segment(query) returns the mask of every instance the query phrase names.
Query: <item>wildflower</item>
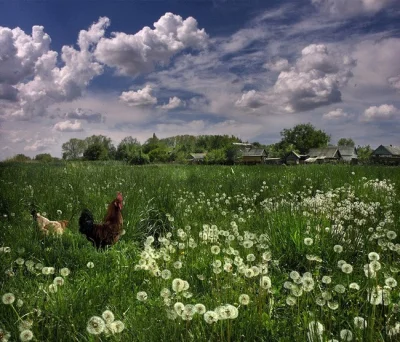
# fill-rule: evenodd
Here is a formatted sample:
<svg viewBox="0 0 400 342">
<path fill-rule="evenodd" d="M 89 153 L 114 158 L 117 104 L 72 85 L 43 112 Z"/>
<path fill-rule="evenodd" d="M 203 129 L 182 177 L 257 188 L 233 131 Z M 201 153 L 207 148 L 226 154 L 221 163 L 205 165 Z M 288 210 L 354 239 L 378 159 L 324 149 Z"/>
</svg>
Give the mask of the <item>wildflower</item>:
<svg viewBox="0 0 400 342">
<path fill-rule="evenodd" d="M 340 245 L 335 245 L 334 247 L 333 245 L 333 250 L 334 252 L 339 254 L 343 252 L 343 247 Z"/>
<path fill-rule="evenodd" d="M 197 278 L 202 281 L 205 279 L 205 276 L 200 274 L 196 276 L 198 277 Z"/>
<path fill-rule="evenodd" d="M 49 292 L 52 293 L 56 293 L 58 289 L 57 287 L 58 286 L 54 284 L 50 284 L 48 288 Z"/>
<path fill-rule="evenodd" d="M 33 336 L 33 334 L 31 330 L 25 330 L 20 333 L 20 340 L 23 342 L 32 340 Z"/>
<path fill-rule="evenodd" d="M 16 305 L 18 307 L 22 307 L 24 302 L 20 299 L 18 299 Z"/>
<path fill-rule="evenodd" d="M 160 292 L 160 296 L 164 298 L 168 298 L 171 294 L 171 291 L 167 288 L 163 288 Z"/>
<path fill-rule="evenodd" d="M 204 319 L 208 324 L 212 324 L 217 322 L 219 319 L 219 315 L 214 311 L 208 311 L 203 315 Z"/>
<path fill-rule="evenodd" d="M 270 261 L 272 257 L 272 256 L 270 251 L 266 251 L 268 252 L 264 252 L 262 255 L 263 262 L 264 261 Z"/>
<path fill-rule="evenodd" d="M 11 334 L 9 332 L 5 331 L 4 330 L 0 328 L 0 342 L 8 342 L 8 341 L 11 336 Z"/>
<path fill-rule="evenodd" d="M 219 319 L 234 319 L 238 317 L 238 311 L 236 307 L 232 305 L 228 304 L 216 308 L 218 309 L 214 310 L 218 313 Z"/>
<path fill-rule="evenodd" d="M 322 282 L 326 284 L 330 284 L 332 280 L 330 276 L 323 276 L 322 278 Z"/>
<path fill-rule="evenodd" d="M 55 277 L 53 281 L 53 284 L 58 285 L 56 286 L 60 286 L 64 285 L 64 279 L 61 277 Z"/>
<path fill-rule="evenodd" d="M 310 330 L 311 335 L 321 336 L 322 335 L 324 331 L 324 327 L 320 322 L 316 321 L 311 321 L 308 326 L 309 332 Z"/>
<path fill-rule="evenodd" d="M 7 305 L 11 305 L 15 301 L 15 297 L 13 293 L 7 293 L 2 296 L 2 302 Z"/>
<path fill-rule="evenodd" d="M 111 331 L 115 334 L 118 333 L 121 333 L 125 328 L 125 326 L 123 322 L 119 320 L 115 321 L 110 324 Z"/>
<path fill-rule="evenodd" d="M 328 306 L 331 310 L 335 310 L 338 309 L 339 305 L 338 302 L 334 301 L 328 301 Z"/>
<path fill-rule="evenodd" d="M 0 253 L 9 253 L 11 252 L 11 248 L 9 247 L 0 247 Z"/>
<path fill-rule="evenodd" d="M 369 260 L 372 261 L 378 261 L 380 258 L 379 254 L 375 252 L 370 252 L 368 255 Z"/>
<path fill-rule="evenodd" d="M 317 297 L 315 300 L 316 304 L 322 307 L 323 306 L 326 304 L 326 300 L 325 299 L 321 297 Z"/>
<path fill-rule="evenodd" d="M 113 312 L 109 310 L 105 310 L 102 314 L 102 318 L 103 318 L 106 324 L 112 323 L 113 322 L 115 318 Z"/>
<path fill-rule="evenodd" d="M 100 317 L 96 316 L 94 316 L 90 318 L 87 324 L 87 330 L 90 334 L 97 335 L 101 334 L 104 330 L 105 328 L 105 324 L 104 320 Z"/>
<path fill-rule="evenodd" d="M 173 264 L 174 268 L 178 269 L 182 268 L 182 262 L 178 261 L 177 261 Z"/>
<path fill-rule="evenodd" d="M 62 268 L 60 271 L 61 276 L 65 277 L 69 275 L 70 274 L 70 270 L 67 268 Z"/>
<path fill-rule="evenodd" d="M 295 297 L 289 296 L 286 299 L 286 304 L 290 306 L 292 306 L 296 304 L 297 300 Z"/>
<path fill-rule="evenodd" d="M 343 264 L 341 267 L 342 272 L 346 273 L 347 274 L 351 274 L 353 271 L 353 267 L 352 265 L 345 263 L 347 264 Z"/>
<path fill-rule="evenodd" d="M 313 239 L 311 238 L 305 238 L 304 240 L 304 244 L 308 246 L 311 246 L 313 243 Z"/>
<path fill-rule="evenodd" d="M 216 255 L 220 253 L 220 247 L 216 245 L 215 245 L 211 247 L 211 253 Z"/>
<path fill-rule="evenodd" d="M 354 290 L 358 290 L 357 291 L 361 288 L 360 287 L 357 283 L 353 282 L 354 283 L 349 284 L 349 288 Z"/>
<path fill-rule="evenodd" d="M 250 297 L 246 294 L 241 294 L 239 297 L 239 303 L 242 305 L 248 305 L 250 301 Z"/>
<path fill-rule="evenodd" d="M 362 317 L 357 317 L 359 316 L 355 317 L 354 318 L 354 324 L 355 328 L 361 329 L 365 329 L 367 326 L 367 321 Z"/>
<path fill-rule="evenodd" d="M 290 278 L 293 278 L 291 279 L 296 280 L 300 278 L 300 274 L 296 271 L 292 271 L 291 273 L 290 271 Z"/>
<path fill-rule="evenodd" d="M 260 287 L 264 288 L 262 289 L 267 289 L 271 288 L 272 284 L 271 283 L 271 279 L 267 276 L 262 276 L 260 280 Z"/>
<path fill-rule="evenodd" d="M 283 286 L 285 287 L 283 288 L 290 290 L 293 286 L 293 284 L 291 282 L 287 281 L 285 282 L 284 282 Z"/>
<path fill-rule="evenodd" d="M 337 264 L 340 269 L 343 265 L 347 264 L 345 260 L 339 260 L 337 263 Z"/>
<path fill-rule="evenodd" d="M 62 215 L 62 211 L 59 209 L 56 211 L 58 215 Z"/>
<path fill-rule="evenodd" d="M 303 293 L 303 292 L 302 288 L 298 288 L 300 287 L 294 285 L 291 290 L 291 294 L 296 297 L 301 297 Z"/>
<path fill-rule="evenodd" d="M 178 293 L 179 292 L 183 291 L 185 286 L 184 280 L 180 279 L 181 278 L 177 278 L 172 281 L 172 287 L 173 291 Z"/>
<path fill-rule="evenodd" d="M 346 290 L 344 286 L 340 284 L 337 284 L 334 288 L 334 290 L 338 293 L 343 294 L 345 291 Z"/>
<path fill-rule="evenodd" d="M 167 269 L 166 269 L 161 272 L 161 276 L 162 278 L 167 280 L 168 279 L 170 278 L 172 274 L 170 273 L 172 272 Z"/>
<path fill-rule="evenodd" d="M 371 270 L 375 271 L 375 272 L 380 270 L 381 269 L 381 265 L 379 261 L 375 260 L 371 261 L 369 264 L 369 268 L 370 266 Z"/>
<path fill-rule="evenodd" d="M 253 245 L 253 241 L 249 240 L 245 240 L 243 243 L 243 247 L 249 249 L 247 248 L 251 248 Z"/>
<path fill-rule="evenodd" d="M 397 236 L 397 234 L 393 231 L 388 231 L 386 234 L 387 238 L 391 240 L 395 239 Z"/>
<path fill-rule="evenodd" d="M 86 268 L 93 268 L 94 267 L 94 263 L 92 262 L 88 262 L 86 266 L 88 267 Z"/>
<path fill-rule="evenodd" d="M 390 277 L 389 277 L 385 279 L 385 284 L 390 287 L 393 288 L 397 286 L 397 282 L 394 278 Z"/>
<path fill-rule="evenodd" d="M 247 261 L 251 262 L 255 261 L 256 258 L 254 254 L 248 254 L 246 258 L 247 260 Z"/>
<path fill-rule="evenodd" d="M 340 337 L 342 341 L 352 341 L 353 337 L 353 335 L 351 331 L 347 329 L 344 329 L 340 331 Z"/>
<path fill-rule="evenodd" d="M 206 311 L 206 307 L 202 304 L 198 303 L 200 304 L 196 304 L 194 305 L 195 311 L 199 314 L 204 314 Z"/>
<path fill-rule="evenodd" d="M 177 313 L 180 317 L 183 312 L 185 307 L 183 303 L 179 302 L 176 302 L 174 305 L 174 309 L 176 313 Z"/>
<path fill-rule="evenodd" d="M 137 293 L 137 299 L 140 301 L 146 301 L 148 297 L 146 292 L 145 291 L 141 291 Z"/>
<path fill-rule="evenodd" d="M 305 292 L 309 292 L 313 290 L 315 284 L 313 279 L 309 277 L 304 277 L 303 275 L 303 280 L 302 285 L 303 289 Z"/>
<path fill-rule="evenodd" d="M 24 265 L 25 261 L 23 258 L 17 258 L 15 261 L 16 264 L 20 266 Z"/>
</svg>

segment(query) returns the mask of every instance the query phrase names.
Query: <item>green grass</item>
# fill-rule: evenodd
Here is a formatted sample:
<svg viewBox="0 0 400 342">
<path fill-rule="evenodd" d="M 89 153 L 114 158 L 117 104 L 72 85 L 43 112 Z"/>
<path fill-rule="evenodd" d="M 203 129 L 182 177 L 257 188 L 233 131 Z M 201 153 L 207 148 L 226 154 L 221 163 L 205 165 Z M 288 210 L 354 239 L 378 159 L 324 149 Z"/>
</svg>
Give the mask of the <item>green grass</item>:
<svg viewBox="0 0 400 342">
<path fill-rule="evenodd" d="M 293 167 L 273 166 L 187 166 L 159 165 L 135 167 L 115 163 L 19 164 L 0 164 L 0 247 L 10 247 L 10 252 L 0 252 L 0 294 L 13 293 L 17 300 L 11 305 L 0 303 L 0 328 L 11 333 L 11 340 L 19 340 L 21 321 L 30 320 L 29 328 L 37 341 L 318 341 L 345 340 L 346 328 L 352 333 L 352 340 L 367 341 L 396 341 L 400 338 L 399 287 L 384 284 L 400 280 L 399 236 L 400 217 L 400 173 L 398 168 L 374 166 L 314 165 Z M 117 190 L 123 192 L 125 205 L 123 211 L 125 235 L 116 245 L 106 251 L 97 251 L 78 231 L 78 220 L 81 209 L 88 207 L 99 221 L 105 213 L 106 205 L 115 197 Z M 30 215 L 32 205 L 51 219 L 68 219 L 71 223 L 63 237 L 41 237 Z M 126 327 L 121 333 L 92 335 L 86 329 L 90 317 L 100 315 L 108 308 Z M 191 315 L 191 306 L 183 314 L 173 308 L 178 301 L 186 305 L 204 304 L 207 311 L 219 311 L 219 321 L 209 325 L 202 314 Z M 365 276 L 364 267 L 372 262 L 367 255 L 372 252 L 378 253 L 380 270 L 372 277 Z M 155 229 L 166 233 L 159 249 L 150 240 L 144 241 L 146 235 L 153 233 Z M 65 266 L 72 272 L 64 278 L 65 283 L 52 293 L 54 279 Z M 187 281 L 190 287 L 183 291 L 173 291 L 172 281 L 177 278 Z M 363 317 L 367 323 L 366 329 L 357 329 L 354 317 Z M 228 319 L 217 309 L 227 304 L 235 307 L 223 307 L 237 318 Z M 38 264 L 56 269 L 54 274 L 44 275 Z M 271 280 L 271 287 L 264 288 L 259 284 L 263 276 Z M 375 293 L 385 300 L 383 304 L 370 304 Z M 344 273 L 338 263 L 352 265 L 352 273 Z M 248 306 L 239 302 L 241 293 L 251 297 Z M 145 301 L 137 300 L 137 294 L 143 290 L 148 294 Z M 166 288 L 172 293 L 165 299 L 159 293 Z M 324 327 L 320 334 L 312 327 L 317 325 L 317 321 Z M 341 254 L 334 251 L 334 245 L 343 246 Z M 212 254 L 212 246 L 219 246 L 219 254 Z M 348 288 L 351 283 L 358 283 L 359 289 Z M 33 268 L 27 267 L 28 259 L 34 264 Z M 297 271 L 301 277 L 296 280 L 293 271 Z M 312 239 L 312 244 L 305 244 L 305 238 Z M 94 268 L 87 268 L 88 262 L 93 262 Z M 171 272 L 171 277 L 165 280 L 167 271 Z"/>
</svg>

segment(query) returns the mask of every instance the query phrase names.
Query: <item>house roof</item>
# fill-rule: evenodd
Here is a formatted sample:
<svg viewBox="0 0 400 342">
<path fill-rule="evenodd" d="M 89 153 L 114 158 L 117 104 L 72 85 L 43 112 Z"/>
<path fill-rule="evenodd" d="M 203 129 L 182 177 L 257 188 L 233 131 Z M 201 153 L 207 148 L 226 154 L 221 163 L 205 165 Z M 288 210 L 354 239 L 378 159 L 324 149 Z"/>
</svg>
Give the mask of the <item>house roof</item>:
<svg viewBox="0 0 400 342">
<path fill-rule="evenodd" d="M 400 156 L 400 147 L 391 145 L 387 146 L 382 146 L 386 149 L 393 155 L 397 155 Z"/>
<path fill-rule="evenodd" d="M 264 149 L 260 148 L 252 148 L 244 150 L 242 156 L 252 157 L 257 156 L 266 156 L 266 153 Z"/>
<path fill-rule="evenodd" d="M 191 153 L 190 156 L 194 159 L 204 159 L 206 155 L 206 153 Z"/>
<path fill-rule="evenodd" d="M 318 157 L 331 158 L 335 158 L 336 153 L 338 152 L 338 148 L 335 146 L 328 146 L 330 147 L 316 148 L 311 148 L 307 154 L 311 157 Z"/>
<path fill-rule="evenodd" d="M 340 153 L 343 158 L 347 157 L 352 158 L 357 158 L 357 152 L 355 147 L 341 146 L 338 147 Z"/>
</svg>

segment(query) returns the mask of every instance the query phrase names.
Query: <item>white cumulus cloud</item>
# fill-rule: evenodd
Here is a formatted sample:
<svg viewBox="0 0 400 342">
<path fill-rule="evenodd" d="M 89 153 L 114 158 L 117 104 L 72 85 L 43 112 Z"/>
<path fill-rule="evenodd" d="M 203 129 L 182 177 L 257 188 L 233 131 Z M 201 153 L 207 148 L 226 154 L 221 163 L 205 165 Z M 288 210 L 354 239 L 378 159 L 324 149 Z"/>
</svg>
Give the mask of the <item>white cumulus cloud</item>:
<svg viewBox="0 0 400 342">
<path fill-rule="evenodd" d="M 388 80 L 388 81 L 391 86 L 395 89 L 399 91 L 400 91 L 400 75 L 397 76 L 393 77 L 390 77 Z"/>
<path fill-rule="evenodd" d="M 185 106 L 185 102 L 183 101 L 179 98 L 175 96 L 170 98 L 168 103 L 164 105 L 158 107 L 162 108 L 160 109 L 170 110 L 178 108 Z"/>
<path fill-rule="evenodd" d="M 153 96 L 152 95 L 152 87 L 148 85 L 147 85 L 142 89 L 137 90 L 139 91 L 127 91 L 122 93 L 119 98 L 120 100 L 130 106 L 136 106 L 141 107 L 155 105 L 157 102 L 157 98 Z"/>
<path fill-rule="evenodd" d="M 339 119 L 348 118 L 350 115 L 347 113 L 342 110 L 344 109 L 338 108 L 336 109 L 331 111 L 323 115 L 323 118 L 326 119 L 332 120 Z"/>
<path fill-rule="evenodd" d="M 189 17 L 185 20 L 180 16 L 168 12 L 153 24 L 155 28 L 145 27 L 135 34 L 128 34 L 121 32 L 114 32 L 112 38 L 102 38 L 99 42 L 96 48 L 95 53 L 96 58 L 103 63 L 109 66 L 117 68 L 119 74 L 134 76 L 144 72 L 149 72 L 153 70 L 157 64 L 167 65 L 171 57 L 175 54 L 187 48 L 202 49 L 207 47 L 208 37 L 204 29 L 198 29 L 198 23 L 193 17 Z"/>
<path fill-rule="evenodd" d="M 24 149 L 24 151 L 28 151 L 37 152 L 44 151 L 50 148 L 52 145 L 56 144 L 56 140 L 53 138 L 43 138 L 45 139 L 40 139 L 36 140 L 33 144 L 25 146 Z"/>
<path fill-rule="evenodd" d="M 339 89 L 340 86 L 346 84 L 352 75 L 351 70 L 356 63 L 348 56 L 343 57 L 335 56 L 330 53 L 325 45 L 321 44 L 311 44 L 303 49 L 300 57 L 292 67 L 287 71 L 282 71 L 279 75 L 274 87 L 275 94 L 286 102 L 285 109 L 290 112 L 297 112 L 310 110 L 322 106 L 334 103 L 341 102 L 341 93 Z"/>
<path fill-rule="evenodd" d="M 386 104 L 382 104 L 384 105 L 376 106 L 372 106 L 366 109 L 364 112 L 362 119 L 366 121 L 384 120 L 388 120 L 393 119 L 399 115 L 399 111 L 395 106 Z"/>
<path fill-rule="evenodd" d="M 57 131 L 64 132 L 76 132 L 83 131 L 82 124 L 77 120 L 72 121 L 68 120 L 60 122 L 59 122 L 54 125 L 53 129 Z"/>
<path fill-rule="evenodd" d="M 254 90 L 250 90 L 242 94 L 241 98 L 236 101 L 235 104 L 236 107 L 248 109 L 255 109 L 263 106 L 266 104 L 262 95 L 258 93 Z"/>
<path fill-rule="evenodd" d="M 280 72 L 289 69 L 290 66 L 288 60 L 283 58 L 276 58 L 265 64 L 264 65 L 265 68 L 270 70 Z"/>
</svg>

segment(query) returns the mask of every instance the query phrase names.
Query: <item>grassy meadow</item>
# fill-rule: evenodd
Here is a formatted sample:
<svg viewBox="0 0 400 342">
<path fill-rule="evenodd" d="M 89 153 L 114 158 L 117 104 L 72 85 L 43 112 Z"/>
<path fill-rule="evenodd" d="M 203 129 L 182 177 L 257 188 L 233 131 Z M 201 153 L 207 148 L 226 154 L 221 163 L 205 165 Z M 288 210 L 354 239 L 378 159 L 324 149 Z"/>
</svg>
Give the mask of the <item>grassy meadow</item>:
<svg viewBox="0 0 400 342">
<path fill-rule="evenodd" d="M 314 165 L 292 167 L 276 166 L 127 166 L 118 163 L 70 163 L 64 164 L 0 164 L 0 341 L 325 341 L 400 341 L 400 228 L 400 168 L 374 166 Z M 124 194 L 123 216 L 125 233 L 115 246 L 98 252 L 78 231 L 78 219 L 82 208 L 89 208 L 100 222 L 117 191 Z M 68 219 L 70 223 L 64 236 L 41 236 L 30 214 L 31 206 L 50 219 Z M 162 234 L 153 242 L 153 232 Z"/>
</svg>

